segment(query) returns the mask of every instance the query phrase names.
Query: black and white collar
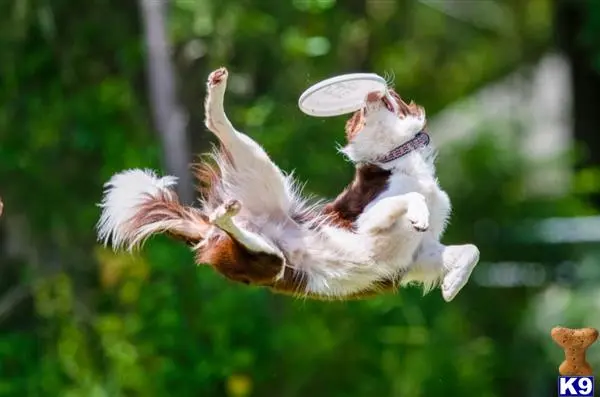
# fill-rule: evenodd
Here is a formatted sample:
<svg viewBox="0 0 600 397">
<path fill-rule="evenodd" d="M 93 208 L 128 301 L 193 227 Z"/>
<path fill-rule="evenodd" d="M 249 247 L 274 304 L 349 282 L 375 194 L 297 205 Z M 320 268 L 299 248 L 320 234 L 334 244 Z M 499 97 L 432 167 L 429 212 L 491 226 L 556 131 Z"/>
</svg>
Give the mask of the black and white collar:
<svg viewBox="0 0 600 397">
<path fill-rule="evenodd" d="M 415 137 L 401 145 L 393 149 L 385 155 L 378 157 L 374 162 L 381 163 L 387 163 L 402 157 L 406 155 L 411 152 L 427 146 L 430 141 L 430 137 L 425 131 L 421 131 L 415 135 Z"/>
</svg>

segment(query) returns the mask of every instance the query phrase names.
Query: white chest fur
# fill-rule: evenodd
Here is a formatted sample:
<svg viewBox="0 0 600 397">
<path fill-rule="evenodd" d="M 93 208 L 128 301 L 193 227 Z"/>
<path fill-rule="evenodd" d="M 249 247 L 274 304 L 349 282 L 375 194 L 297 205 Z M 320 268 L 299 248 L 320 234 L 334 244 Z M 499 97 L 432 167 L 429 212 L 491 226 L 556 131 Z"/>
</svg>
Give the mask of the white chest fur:
<svg viewBox="0 0 600 397">
<path fill-rule="evenodd" d="M 365 208 L 365 212 L 381 200 L 385 198 L 402 195 L 412 192 L 416 192 L 421 194 L 425 197 L 430 214 L 429 225 L 431 233 L 439 240 L 445 228 L 449 218 L 451 210 L 451 204 L 448 195 L 441 189 L 435 176 L 428 172 L 413 173 L 409 173 L 399 170 L 395 170 L 391 175 L 386 189 L 372 202 Z"/>
</svg>

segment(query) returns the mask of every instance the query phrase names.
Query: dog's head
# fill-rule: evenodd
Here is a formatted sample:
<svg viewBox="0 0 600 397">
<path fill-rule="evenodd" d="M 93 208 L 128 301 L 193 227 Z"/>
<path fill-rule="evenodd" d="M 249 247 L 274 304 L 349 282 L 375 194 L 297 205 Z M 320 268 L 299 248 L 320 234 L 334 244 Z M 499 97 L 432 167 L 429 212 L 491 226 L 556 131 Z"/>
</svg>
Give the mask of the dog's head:
<svg viewBox="0 0 600 397">
<path fill-rule="evenodd" d="M 364 106 L 353 114 L 346 124 L 346 131 L 347 145 L 341 150 L 354 162 L 372 162 L 415 137 L 420 132 L 424 129 L 426 122 L 425 110 L 413 102 L 406 104 L 397 93 L 391 89 L 385 94 L 378 92 L 371 92 L 366 97 Z"/>
</svg>

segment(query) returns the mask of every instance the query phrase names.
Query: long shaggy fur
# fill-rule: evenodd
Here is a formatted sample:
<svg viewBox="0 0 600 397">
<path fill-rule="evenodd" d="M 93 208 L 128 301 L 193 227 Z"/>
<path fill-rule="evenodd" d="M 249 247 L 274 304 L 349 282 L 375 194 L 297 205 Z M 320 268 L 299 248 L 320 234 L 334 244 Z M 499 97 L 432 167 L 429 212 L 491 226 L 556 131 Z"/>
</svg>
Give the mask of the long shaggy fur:
<svg viewBox="0 0 600 397">
<path fill-rule="evenodd" d="M 438 185 L 433 164 L 433 151 L 429 148 L 413 152 L 388 164 L 378 164 L 376 159 L 409 140 L 425 128 L 425 112 L 414 103 L 406 104 L 393 91 L 385 98 L 369 94 L 365 106 L 350 119 L 346 128 L 348 144 L 342 151 L 357 165 L 355 179 L 334 201 L 327 203 L 303 196 L 301 186 L 292 176 L 284 174 L 271 160 L 262 147 L 246 135 L 236 130 L 226 116 L 223 105 L 228 71 L 222 68 L 209 75 L 206 103 L 206 125 L 220 141 L 220 146 L 195 168 L 201 194 L 199 209 L 181 205 L 173 189 L 176 179 L 169 176 L 159 178 L 150 170 L 128 170 L 115 175 L 105 186 L 101 217 L 98 223 L 98 237 L 105 243 L 112 241 L 113 247 L 133 249 L 153 234 L 164 233 L 186 241 L 194 249 L 198 263 L 207 262 L 227 278 L 243 283 L 267 286 L 277 291 L 325 299 L 367 296 L 411 282 L 418 282 L 428 291 L 443 281 L 443 298 L 450 301 L 463 286 L 479 256 L 479 251 L 473 245 L 445 246 L 439 242 L 450 212 L 450 201 Z"/>
<path fill-rule="evenodd" d="M 154 234 L 168 232 L 173 236 L 192 242 L 198 243 L 204 238 L 208 229 L 206 218 L 201 212 L 193 208 L 181 206 L 177 196 L 172 188 L 176 183 L 176 178 L 171 176 L 158 178 L 152 170 L 133 169 L 124 171 L 115 175 L 105 184 L 104 197 L 100 205 L 102 213 L 97 226 L 99 240 L 107 244 L 110 240 L 115 249 L 126 248 L 130 250 L 140 245 L 149 237 Z"/>
</svg>

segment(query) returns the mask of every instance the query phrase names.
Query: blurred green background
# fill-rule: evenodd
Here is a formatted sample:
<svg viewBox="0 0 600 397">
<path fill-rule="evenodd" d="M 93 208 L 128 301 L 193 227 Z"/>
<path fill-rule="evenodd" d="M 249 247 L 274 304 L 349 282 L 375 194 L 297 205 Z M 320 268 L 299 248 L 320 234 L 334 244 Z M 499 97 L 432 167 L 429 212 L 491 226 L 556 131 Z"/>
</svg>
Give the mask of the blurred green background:
<svg viewBox="0 0 600 397">
<path fill-rule="evenodd" d="M 600 13 L 600 1 L 592 0 L 337 0 L 139 0 L 5 0 L 0 3 L 0 193 L 6 206 L 0 222 L 0 396 L 86 397 L 131 396 L 328 397 L 554 396 L 562 352 L 548 337 L 553 325 L 600 327 L 600 220 Z M 195 266 L 188 248 L 164 238 L 153 238 L 138 255 L 114 253 L 94 241 L 103 183 L 114 173 L 129 167 L 148 167 L 180 176 L 182 196 L 192 199 L 187 164 L 215 141 L 203 126 L 204 81 L 210 71 L 225 64 L 231 75 L 226 105 L 235 125 L 263 144 L 278 164 L 307 182 L 307 191 L 332 198 L 351 178 L 353 168 L 335 150 L 343 140 L 344 117 L 317 119 L 301 114 L 296 105 L 299 94 L 312 83 L 339 73 L 365 71 L 394 76 L 397 92 L 427 108 L 431 133 L 440 150 L 439 179 L 451 196 L 455 210 L 444 243 L 477 243 L 483 256 L 470 282 L 453 303 L 443 303 L 438 289 L 423 298 L 415 287 L 367 301 L 326 303 L 298 300 L 227 282 L 206 266 Z M 587 352 L 590 363 L 600 369 L 600 343 Z"/>
</svg>

